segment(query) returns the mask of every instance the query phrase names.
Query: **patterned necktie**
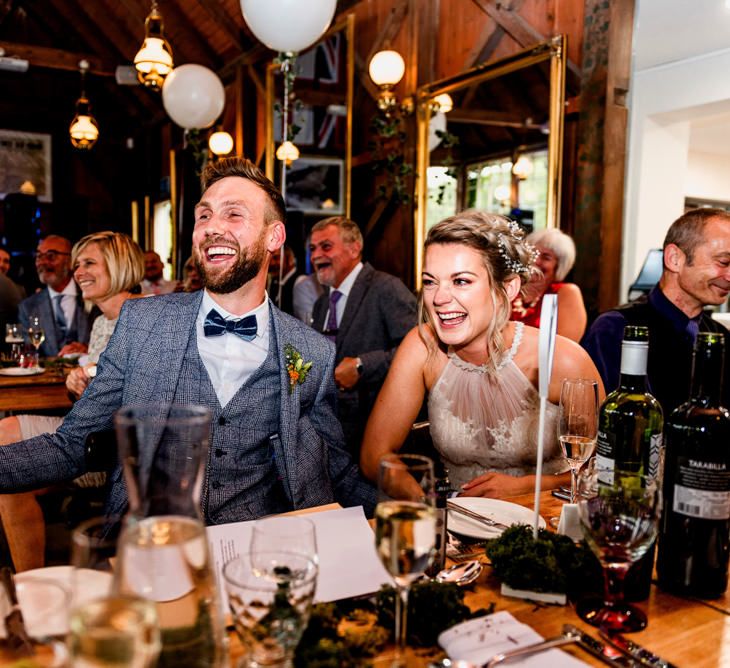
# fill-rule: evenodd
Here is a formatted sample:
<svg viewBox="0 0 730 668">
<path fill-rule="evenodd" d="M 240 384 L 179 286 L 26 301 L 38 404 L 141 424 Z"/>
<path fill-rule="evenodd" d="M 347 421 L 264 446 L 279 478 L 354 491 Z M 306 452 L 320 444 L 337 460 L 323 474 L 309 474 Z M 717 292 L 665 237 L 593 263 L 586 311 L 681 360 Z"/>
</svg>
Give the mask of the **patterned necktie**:
<svg viewBox="0 0 730 668">
<path fill-rule="evenodd" d="M 329 312 L 325 330 L 324 333 L 327 338 L 334 342 L 336 340 L 338 327 L 336 306 L 338 301 L 344 294 L 337 290 L 333 290 L 329 296 Z"/>
<path fill-rule="evenodd" d="M 56 303 L 55 306 L 55 315 L 54 319 L 58 329 L 59 339 L 62 343 L 66 343 L 67 329 L 67 322 L 62 308 L 63 294 L 58 294 L 53 297 Z"/>
<path fill-rule="evenodd" d="M 699 331 L 699 325 L 698 318 L 694 318 L 689 320 L 685 329 L 686 332 L 690 338 L 692 344 L 694 345 L 698 335 Z"/>
<path fill-rule="evenodd" d="M 246 341 L 250 341 L 255 338 L 257 331 L 257 322 L 255 313 L 237 320 L 226 320 L 213 308 L 207 315 L 204 324 L 204 333 L 206 337 L 211 336 L 220 336 L 227 332 L 231 333 Z"/>
</svg>

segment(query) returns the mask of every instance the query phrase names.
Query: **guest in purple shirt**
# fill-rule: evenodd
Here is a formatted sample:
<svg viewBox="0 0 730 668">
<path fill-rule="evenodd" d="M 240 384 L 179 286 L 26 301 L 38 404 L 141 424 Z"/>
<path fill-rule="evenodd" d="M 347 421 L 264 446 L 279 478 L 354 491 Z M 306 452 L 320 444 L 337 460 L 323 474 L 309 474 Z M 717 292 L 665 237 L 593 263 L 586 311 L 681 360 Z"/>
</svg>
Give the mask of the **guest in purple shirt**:
<svg viewBox="0 0 730 668">
<path fill-rule="evenodd" d="M 730 214 L 722 209 L 703 208 L 689 211 L 674 222 L 668 231 L 664 241 L 664 269 L 658 285 L 647 296 L 602 314 L 592 325 L 581 343 L 593 360 L 601 376 L 607 393 L 619 386 L 621 346 L 624 325 L 644 325 L 650 328 L 648 376 L 650 390 L 660 402 L 666 415 L 688 399 L 693 345 L 698 331 L 728 332 L 723 326 L 712 319 L 704 306 L 724 304 L 730 293 Z M 730 406 L 730 338 L 726 336 L 724 406 Z"/>
</svg>

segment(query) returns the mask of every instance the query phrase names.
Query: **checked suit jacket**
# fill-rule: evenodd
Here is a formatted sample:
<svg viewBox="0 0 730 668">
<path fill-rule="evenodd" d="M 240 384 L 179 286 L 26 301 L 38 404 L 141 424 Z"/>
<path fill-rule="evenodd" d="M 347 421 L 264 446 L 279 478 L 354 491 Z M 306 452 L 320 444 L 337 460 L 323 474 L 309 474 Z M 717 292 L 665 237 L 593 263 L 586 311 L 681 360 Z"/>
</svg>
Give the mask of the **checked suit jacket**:
<svg viewBox="0 0 730 668">
<path fill-rule="evenodd" d="M 84 471 L 84 442 L 88 433 L 113 428 L 113 413 L 124 404 L 169 404 L 173 402 L 183 360 L 191 336 L 195 336 L 195 323 L 202 297 L 200 292 L 178 293 L 146 299 L 128 300 L 124 306 L 114 333 L 99 361 L 97 375 L 56 432 L 0 448 L 0 492 L 20 491 L 74 478 Z M 344 505 L 363 505 L 369 515 L 375 504 L 375 490 L 360 475 L 357 467 L 343 447 L 343 435 L 335 413 L 334 350 L 330 342 L 294 318 L 282 313 L 270 303 L 271 323 L 270 336 L 274 337 L 279 358 L 280 398 L 278 405 L 260 405 L 260 416 L 278 416 L 279 438 L 273 440 L 275 468 L 288 503 L 294 510 L 337 501 Z M 285 365 L 284 350 L 288 343 L 312 366 L 304 382 L 290 391 L 290 382 Z M 121 471 L 119 467 L 112 473 L 108 512 L 125 512 L 127 497 Z M 218 447 L 239 448 L 239 456 L 246 457 L 246 443 L 240 443 L 241 430 L 233 440 L 229 431 L 212 424 L 210 453 Z M 208 497 L 205 486 L 201 498 Z"/>
<path fill-rule="evenodd" d="M 349 293 L 336 338 L 336 365 L 345 357 L 360 357 L 363 364 L 361 379 L 352 391 L 340 392 L 338 409 L 350 450 L 356 455 L 359 450 L 359 441 L 372 406 L 384 381 L 397 348 L 407 333 L 417 324 L 416 299 L 412 292 L 396 277 L 376 270 L 368 263 L 364 264 Z M 329 304 L 329 291 L 319 297 L 313 308 L 313 327 L 318 331 L 324 331 Z"/>
<path fill-rule="evenodd" d="M 47 288 L 43 288 L 40 292 L 34 294 L 20 302 L 18 309 L 18 318 L 21 325 L 26 329 L 29 325 L 30 317 L 35 315 L 39 317 L 45 333 L 45 339 L 39 350 L 41 356 L 56 356 L 65 343 L 60 338 L 60 333 L 54 315 L 49 292 Z M 77 333 L 75 340 L 81 343 L 88 343 L 92 323 L 92 319 L 84 309 L 84 304 L 81 296 L 77 294 L 74 321 L 74 327 Z"/>
</svg>

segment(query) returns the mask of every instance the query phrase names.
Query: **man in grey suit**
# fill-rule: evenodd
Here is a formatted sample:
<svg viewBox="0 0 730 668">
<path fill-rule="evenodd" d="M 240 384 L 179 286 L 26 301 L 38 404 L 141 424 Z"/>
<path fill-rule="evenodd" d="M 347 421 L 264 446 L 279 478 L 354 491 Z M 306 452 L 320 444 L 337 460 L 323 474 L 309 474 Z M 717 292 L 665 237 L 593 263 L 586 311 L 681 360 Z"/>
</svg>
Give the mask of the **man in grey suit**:
<svg viewBox="0 0 730 668">
<path fill-rule="evenodd" d="M 362 263 L 363 238 L 358 225 L 345 217 L 330 217 L 320 221 L 312 227 L 310 246 L 311 260 L 320 283 L 329 289 L 319 297 L 313 308 L 313 327 L 335 342 L 337 351 L 334 375 L 339 391 L 338 412 L 350 453 L 357 459 L 365 424 L 398 346 L 408 331 L 416 325 L 416 298 L 398 278 L 376 270 L 368 263 Z"/>
<path fill-rule="evenodd" d="M 195 208 L 193 253 L 205 290 L 126 301 L 113 335 L 98 364 L 97 375 L 57 432 L 0 448 L 0 492 L 38 487 L 79 475 L 84 469 L 84 439 L 88 433 L 112 428 L 113 414 L 122 404 L 158 404 L 163 414 L 165 404 L 200 404 L 210 409 L 212 416 L 209 460 L 202 495 L 202 510 L 207 524 L 253 519 L 263 515 L 338 501 L 344 505 L 364 505 L 372 513 L 376 495 L 343 447 L 342 431 L 335 414 L 334 348 L 326 339 L 295 319 L 280 312 L 265 295 L 268 261 L 286 240 L 284 200 L 271 182 L 248 160 L 233 157 L 209 164 L 203 176 L 204 195 Z M 108 512 L 123 513 L 128 499 L 119 467 L 112 473 Z M 292 379 L 289 367 L 292 355 L 312 364 L 308 372 Z"/>
<path fill-rule="evenodd" d="M 82 298 L 73 279 L 71 263 L 71 242 L 66 238 L 50 234 L 39 242 L 35 258 L 36 268 L 40 282 L 46 286 L 40 291 L 23 300 L 18 307 L 18 318 L 21 325 L 27 329 L 32 316 L 38 316 L 46 338 L 38 351 L 44 356 L 53 356 L 87 352 L 91 325 L 92 324 L 85 310 Z"/>
</svg>

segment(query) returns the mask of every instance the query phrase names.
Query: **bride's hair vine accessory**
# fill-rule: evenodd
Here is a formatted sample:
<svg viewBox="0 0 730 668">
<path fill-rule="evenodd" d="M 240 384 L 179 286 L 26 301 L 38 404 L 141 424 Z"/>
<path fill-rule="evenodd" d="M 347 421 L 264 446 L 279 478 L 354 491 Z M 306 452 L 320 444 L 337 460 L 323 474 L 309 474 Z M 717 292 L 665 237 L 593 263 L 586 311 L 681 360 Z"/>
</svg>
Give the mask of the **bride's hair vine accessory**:
<svg viewBox="0 0 730 668">
<path fill-rule="evenodd" d="M 497 233 L 497 242 L 499 253 L 502 258 L 507 269 L 511 272 L 519 274 L 528 274 L 532 272 L 533 266 L 535 261 L 539 255 L 539 251 L 533 246 L 524 240 L 524 232 L 518 223 L 510 220 L 507 224 L 509 235 L 515 244 L 521 244 L 527 251 L 530 256 L 529 262 L 525 265 L 518 257 L 514 257 L 510 254 L 504 232 Z"/>
</svg>

